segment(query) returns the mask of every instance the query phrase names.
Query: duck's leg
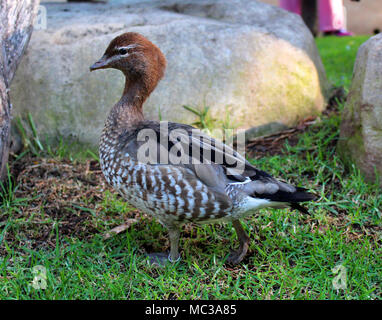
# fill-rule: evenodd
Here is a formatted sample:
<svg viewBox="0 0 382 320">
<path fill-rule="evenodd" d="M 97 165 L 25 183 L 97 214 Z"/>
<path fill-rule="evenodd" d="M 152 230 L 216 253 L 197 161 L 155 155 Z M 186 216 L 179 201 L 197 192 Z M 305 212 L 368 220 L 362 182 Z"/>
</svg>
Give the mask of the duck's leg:
<svg viewBox="0 0 382 320">
<path fill-rule="evenodd" d="M 174 263 L 180 260 L 179 247 L 180 230 L 176 227 L 170 227 L 168 228 L 169 232 L 170 248 L 170 252 L 169 254 L 165 253 L 154 253 L 148 254 L 149 259 L 150 263 L 158 265 L 163 265 L 169 262 Z"/>
<path fill-rule="evenodd" d="M 237 234 L 240 245 L 239 244 L 239 249 L 236 251 L 231 252 L 227 259 L 227 262 L 233 264 L 237 264 L 241 262 L 246 254 L 249 246 L 249 243 L 250 239 L 243 228 L 239 220 L 233 220 L 232 223 L 235 230 Z"/>
<path fill-rule="evenodd" d="M 170 253 L 168 257 L 168 260 L 173 263 L 179 261 L 180 259 L 179 248 L 179 244 L 180 232 L 179 228 L 175 227 L 176 228 L 171 228 L 169 229 L 170 249 Z"/>
</svg>

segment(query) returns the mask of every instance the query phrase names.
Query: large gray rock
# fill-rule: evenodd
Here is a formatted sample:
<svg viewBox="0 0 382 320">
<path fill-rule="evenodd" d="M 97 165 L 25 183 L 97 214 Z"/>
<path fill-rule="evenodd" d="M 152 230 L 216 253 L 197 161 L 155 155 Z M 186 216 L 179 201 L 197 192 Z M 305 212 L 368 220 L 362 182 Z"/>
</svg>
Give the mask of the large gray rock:
<svg viewBox="0 0 382 320">
<path fill-rule="evenodd" d="M 110 40 L 121 33 L 128 31 L 140 32 L 161 48 L 168 60 L 168 67 L 164 78 L 146 103 L 144 110 L 148 119 L 158 119 L 159 112 L 164 120 L 192 123 L 195 119 L 191 113 L 181 107 L 186 104 L 196 107 L 210 106 L 213 118 L 224 119 L 230 112 L 231 126 L 246 128 L 276 121 L 291 126 L 303 117 L 320 112 L 323 108 L 327 87 L 324 70 L 313 38 L 299 16 L 261 2 L 241 0 L 167 1 L 112 0 L 107 4 L 45 4 L 48 15 L 47 29 L 34 31 L 29 47 L 13 82 L 11 94 L 15 113 L 21 115 L 31 111 L 39 131 L 48 135 L 76 136 L 81 141 L 96 145 L 108 110 L 119 99 L 124 85 L 122 74 L 115 70 L 105 70 L 89 74 L 89 66 L 101 57 Z"/>
<path fill-rule="evenodd" d="M 339 153 L 346 164 L 350 165 L 354 163 L 359 167 L 369 181 L 374 181 L 376 176 L 376 170 L 382 178 L 382 35 L 380 34 L 371 38 L 361 46 L 358 52 L 354 69 L 352 85 L 343 111 L 340 132 L 340 139 L 338 145 Z M 380 181 L 382 187 L 382 179 Z"/>
</svg>

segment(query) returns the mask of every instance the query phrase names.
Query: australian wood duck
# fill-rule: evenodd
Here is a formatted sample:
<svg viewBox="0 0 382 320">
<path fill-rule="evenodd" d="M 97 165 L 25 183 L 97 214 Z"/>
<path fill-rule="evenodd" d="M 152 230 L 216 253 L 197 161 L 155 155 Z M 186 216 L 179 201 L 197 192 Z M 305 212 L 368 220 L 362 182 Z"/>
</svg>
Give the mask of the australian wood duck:
<svg viewBox="0 0 382 320">
<path fill-rule="evenodd" d="M 126 79 L 122 97 L 113 107 L 107 119 L 101 136 L 99 149 L 101 168 L 106 179 L 127 201 L 140 210 L 153 216 L 168 229 L 171 249 L 169 254 L 150 254 L 151 259 L 177 261 L 180 257 L 178 247 L 181 225 L 188 222 L 203 223 L 222 221 L 231 221 L 237 233 L 240 244 L 239 249 L 228 256 L 228 262 L 235 264 L 239 263 L 247 252 L 249 239 L 238 220 L 264 207 L 290 207 L 308 213 L 298 202 L 314 200 L 315 196 L 300 188 L 277 180 L 265 172 L 257 169 L 231 148 L 185 124 L 144 120 L 142 106 L 163 76 L 167 61 L 159 48 L 140 34 L 129 32 L 121 35 L 112 40 L 101 59 L 90 67 L 91 71 L 99 69 L 114 68 L 123 72 Z"/>
</svg>

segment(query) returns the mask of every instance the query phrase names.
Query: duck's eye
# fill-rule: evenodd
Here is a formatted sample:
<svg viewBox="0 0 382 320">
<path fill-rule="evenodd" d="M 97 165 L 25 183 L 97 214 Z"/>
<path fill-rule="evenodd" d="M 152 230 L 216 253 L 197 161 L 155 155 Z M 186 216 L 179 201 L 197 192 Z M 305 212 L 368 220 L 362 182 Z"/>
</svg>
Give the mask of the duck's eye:
<svg viewBox="0 0 382 320">
<path fill-rule="evenodd" d="M 119 52 L 120 55 L 124 55 L 128 53 L 128 50 L 124 48 L 120 48 L 118 52 Z"/>
</svg>

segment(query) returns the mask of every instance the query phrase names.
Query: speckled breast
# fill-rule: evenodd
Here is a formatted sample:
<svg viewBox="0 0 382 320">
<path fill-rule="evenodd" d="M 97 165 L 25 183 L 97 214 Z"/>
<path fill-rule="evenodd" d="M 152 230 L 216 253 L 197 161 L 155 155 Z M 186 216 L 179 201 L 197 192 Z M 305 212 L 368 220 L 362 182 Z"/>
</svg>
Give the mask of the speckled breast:
<svg viewBox="0 0 382 320">
<path fill-rule="evenodd" d="M 232 209 L 225 203 L 219 202 L 213 193 L 186 168 L 169 165 L 153 165 L 140 163 L 132 158 L 128 153 L 118 150 L 117 145 L 110 139 L 103 137 L 100 143 L 100 162 L 103 173 L 108 183 L 112 185 L 130 204 L 144 212 L 151 214 L 165 224 L 177 222 L 185 222 L 189 221 L 200 222 L 211 220 L 218 220 L 226 217 Z"/>
</svg>

